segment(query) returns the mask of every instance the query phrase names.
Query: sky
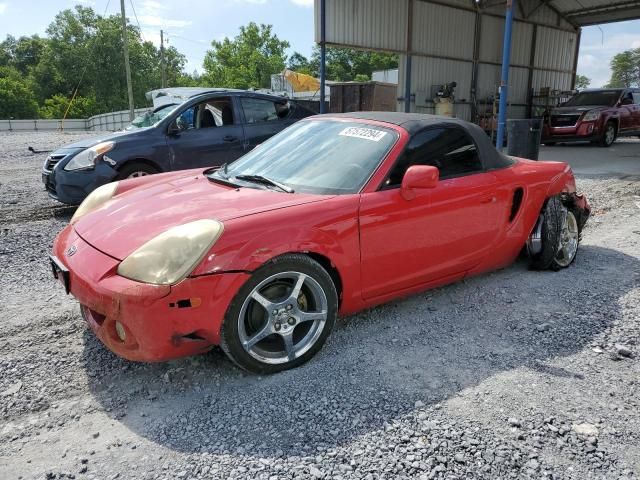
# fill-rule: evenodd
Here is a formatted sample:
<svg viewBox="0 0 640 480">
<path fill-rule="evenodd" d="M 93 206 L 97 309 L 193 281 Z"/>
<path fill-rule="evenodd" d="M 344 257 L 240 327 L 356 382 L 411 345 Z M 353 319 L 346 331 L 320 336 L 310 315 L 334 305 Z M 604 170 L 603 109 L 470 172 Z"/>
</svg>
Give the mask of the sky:
<svg viewBox="0 0 640 480">
<path fill-rule="evenodd" d="M 236 36 L 239 27 L 251 21 L 258 23 L 271 24 L 278 37 L 289 41 L 291 45 L 290 54 L 297 50 L 307 56 L 311 55 L 314 39 L 313 28 L 313 0 L 124 0 L 129 20 L 140 25 L 144 38 L 159 45 L 160 39 L 160 29 L 164 29 L 168 37 L 168 44 L 174 46 L 188 57 L 187 71 L 202 70 L 202 61 L 211 41 Z M 613 55 L 627 49 L 640 47 L 640 20 L 583 28 L 577 72 L 591 78 L 591 87 L 600 87 L 608 82 L 610 75 L 609 63 Z M 0 0 L 0 39 L 9 34 L 16 36 L 38 34 L 43 35 L 48 25 L 60 10 L 79 4 L 90 6 L 99 13 L 113 14 L 119 12 L 120 0 Z"/>
</svg>

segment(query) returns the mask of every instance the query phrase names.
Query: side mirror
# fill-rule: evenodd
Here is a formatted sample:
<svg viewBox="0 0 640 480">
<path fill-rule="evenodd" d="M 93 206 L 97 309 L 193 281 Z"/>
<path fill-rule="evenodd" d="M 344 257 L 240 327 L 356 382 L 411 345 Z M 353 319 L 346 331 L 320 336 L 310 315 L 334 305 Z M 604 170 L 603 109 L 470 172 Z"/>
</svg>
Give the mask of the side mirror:
<svg viewBox="0 0 640 480">
<path fill-rule="evenodd" d="M 621 100 L 620 105 L 629 105 L 633 104 L 633 100 L 632 100 L 628 98 L 625 98 Z"/>
<path fill-rule="evenodd" d="M 172 122 L 169 126 L 167 130 L 167 135 L 170 136 L 177 136 L 179 135 L 181 131 L 176 122 Z"/>
<path fill-rule="evenodd" d="M 436 188 L 439 180 L 439 170 L 435 166 L 415 165 L 408 168 L 404 175 L 401 185 L 401 195 L 407 200 L 412 200 L 415 196 L 415 190 Z"/>
</svg>

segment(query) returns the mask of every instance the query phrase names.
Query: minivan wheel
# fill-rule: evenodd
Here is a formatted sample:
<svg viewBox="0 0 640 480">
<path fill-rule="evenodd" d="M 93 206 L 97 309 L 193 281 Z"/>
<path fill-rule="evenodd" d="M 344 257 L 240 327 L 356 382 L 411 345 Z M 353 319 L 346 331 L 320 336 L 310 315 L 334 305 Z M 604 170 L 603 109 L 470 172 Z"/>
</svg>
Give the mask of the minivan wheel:
<svg viewBox="0 0 640 480">
<path fill-rule="evenodd" d="M 143 176 L 159 173 L 157 169 L 145 163 L 139 162 L 131 162 L 133 163 L 128 163 L 123 166 L 118 173 L 117 180 L 121 180 L 133 178 L 137 178 Z"/>
<path fill-rule="evenodd" d="M 288 254 L 276 258 L 259 268 L 238 292 L 227 311 L 221 333 L 221 346 L 230 359 L 243 369 L 260 374 L 269 374 L 293 368 L 303 364 L 318 352 L 333 328 L 337 314 L 338 305 L 336 289 L 328 272 L 318 263 L 306 255 Z"/>
<path fill-rule="evenodd" d="M 600 141 L 600 145 L 604 147 L 610 147 L 614 142 L 616 138 L 616 127 L 614 122 L 608 121 L 605 126 L 603 135 Z"/>
</svg>

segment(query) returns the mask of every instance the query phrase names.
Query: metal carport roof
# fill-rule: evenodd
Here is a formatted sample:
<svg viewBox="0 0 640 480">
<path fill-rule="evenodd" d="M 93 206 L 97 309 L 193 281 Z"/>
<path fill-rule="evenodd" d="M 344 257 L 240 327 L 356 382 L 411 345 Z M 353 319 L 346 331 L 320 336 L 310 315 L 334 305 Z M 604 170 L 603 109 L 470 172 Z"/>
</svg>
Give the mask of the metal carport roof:
<svg viewBox="0 0 640 480">
<path fill-rule="evenodd" d="M 568 22 L 577 27 L 628 20 L 640 19 L 640 0 L 533 0 L 535 1 L 519 0 L 525 5 L 521 6 L 525 9 L 527 4 L 534 4 L 531 8 L 538 8 L 543 5 L 546 5 L 554 10 Z M 504 0 L 500 3 L 504 4 Z"/>
</svg>

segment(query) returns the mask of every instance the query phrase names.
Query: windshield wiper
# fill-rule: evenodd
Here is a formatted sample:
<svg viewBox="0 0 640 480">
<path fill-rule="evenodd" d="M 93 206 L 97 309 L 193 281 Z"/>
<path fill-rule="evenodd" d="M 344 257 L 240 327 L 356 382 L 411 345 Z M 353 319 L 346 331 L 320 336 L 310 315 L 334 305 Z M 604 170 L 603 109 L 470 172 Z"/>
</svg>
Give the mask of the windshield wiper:
<svg viewBox="0 0 640 480">
<path fill-rule="evenodd" d="M 286 185 L 271 179 L 265 177 L 260 175 L 245 175 L 241 174 L 234 177 L 235 179 L 242 180 L 274 186 L 283 191 L 287 193 L 294 193 L 294 189 Z"/>
</svg>

